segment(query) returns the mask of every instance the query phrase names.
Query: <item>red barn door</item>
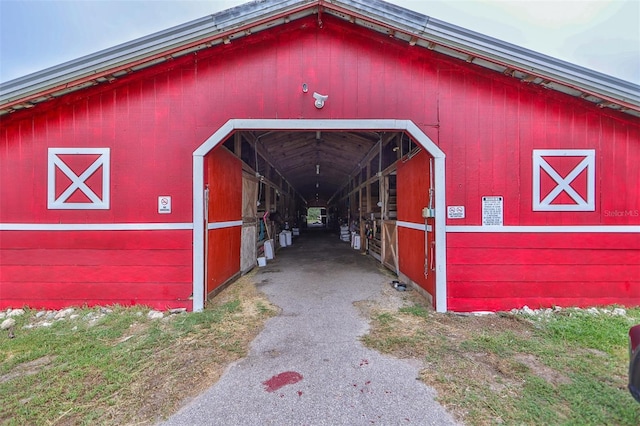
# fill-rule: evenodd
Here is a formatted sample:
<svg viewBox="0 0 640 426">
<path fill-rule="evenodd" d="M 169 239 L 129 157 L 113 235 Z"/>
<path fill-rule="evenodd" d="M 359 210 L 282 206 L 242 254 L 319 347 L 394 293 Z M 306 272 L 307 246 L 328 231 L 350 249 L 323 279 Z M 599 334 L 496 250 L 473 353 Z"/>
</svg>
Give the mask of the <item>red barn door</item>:
<svg viewBox="0 0 640 426">
<path fill-rule="evenodd" d="M 242 227 L 242 166 L 240 160 L 229 152 L 223 146 L 211 151 L 206 158 L 207 171 L 205 184 L 208 189 L 208 203 L 206 220 L 207 224 L 206 241 L 206 282 L 205 295 L 209 294 L 240 272 L 240 254 Z"/>
<path fill-rule="evenodd" d="M 397 197 L 398 219 L 397 224 L 399 263 L 399 272 L 417 284 L 431 296 L 435 308 L 436 292 L 436 256 L 435 231 L 436 221 L 434 217 L 435 207 L 435 193 L 432 158 L 428 153 L 423 150 L 407 161 L 399 163 L 397 171 Z"/>
</svg>

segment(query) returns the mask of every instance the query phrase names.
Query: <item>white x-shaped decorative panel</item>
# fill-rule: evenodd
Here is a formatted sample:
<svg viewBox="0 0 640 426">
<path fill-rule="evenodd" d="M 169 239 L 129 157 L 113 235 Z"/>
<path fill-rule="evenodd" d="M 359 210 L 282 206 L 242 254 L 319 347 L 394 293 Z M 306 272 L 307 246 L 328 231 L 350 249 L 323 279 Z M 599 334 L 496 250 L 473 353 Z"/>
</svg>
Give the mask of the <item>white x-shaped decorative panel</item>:
<svg viewBox="0 0 640 426">
<path fill-rule="evenodd" d="M 533 150 L 533 211 L 595 211 L 595 150 Z M 583 158 L 565 177 L 561 176 L 547 161 L 544 157 L 574 157 Z M 542 198 L 541 191 L 541 169 L 557 184 L 552 190 Z M 586 188 L 581 188 L 586 195 L 586 199 L 571 185 L 581 173 L 586 173 Z M 564 191 L 573 202 L 561 204 L 553 202 Z"/>
<path fill-rule="evenodd" d="M 110 203 L 110 148 L 48 148 L 48 209 L 109 209 Z M 62 160 L 61 155 L 68 156 L 83 155 L 97 155 L 95 161 L 79 174 L 74 171 Z M 69 179 L 70 185 L 56 197 L 56 169 Z M 96 173 L 102 167 L 101 188 L 95 188 L 96 192 L 87 183 L 88 179 Z M 89 202 L 68 202 L 69 198 L 77 191 L 81 191 Z M 96 191 L 101 193 L 101 197 L 97 195 Z"/>
</svg>

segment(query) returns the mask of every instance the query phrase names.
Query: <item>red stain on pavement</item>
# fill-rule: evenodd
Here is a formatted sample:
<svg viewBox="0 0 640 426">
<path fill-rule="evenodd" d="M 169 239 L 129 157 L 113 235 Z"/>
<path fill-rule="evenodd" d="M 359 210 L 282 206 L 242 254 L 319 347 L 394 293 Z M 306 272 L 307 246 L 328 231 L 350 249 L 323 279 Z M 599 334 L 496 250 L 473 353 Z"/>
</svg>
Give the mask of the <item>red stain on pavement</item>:
<svg viewBox="0 0 640 426">
<path fill-rule="evenodd" d="M 284 372 L 274 376 L 268 380 L 263 383 L 267 392 L 274 392 L 279 389 L 287 385 L 296 383 L 303 379 L 302 375 L 296 372 Z"/>
</svg>

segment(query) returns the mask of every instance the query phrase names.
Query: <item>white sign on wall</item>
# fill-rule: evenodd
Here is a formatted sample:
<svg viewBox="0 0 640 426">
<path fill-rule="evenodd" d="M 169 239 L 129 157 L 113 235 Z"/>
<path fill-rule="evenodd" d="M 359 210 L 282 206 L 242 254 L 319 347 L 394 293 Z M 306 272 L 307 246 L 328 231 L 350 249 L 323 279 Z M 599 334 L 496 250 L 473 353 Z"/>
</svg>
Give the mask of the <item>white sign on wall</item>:
<svg viewBox="0 0 640 426">
<path fill-rule="evenodd" d="M 503 226 L 503 196 L 482 196 L 482 226 Z"/>
<path fill-rule="evenodd" d="M 171 213 L 171 196 L 159 196 L 158 199 L 158 213 L 162 214 L 166 214 Z"/>
<path fill-rule="evenodd" d="M 48 157 L 47 202 L 48 209 L 73 209 L 77 210 L 100 209 L 109 209 L 110 203 L 110 148 L 48 148 Z M 96 157 L 85 169 L 75 170 L 66 162 L 71 163 L 75 160 L 92 159 Z M 102 173 L 101 179 L 93 182 L 93 188 L 89 186 L 88 180 L 98 172 Z M 74 194 L 86 199 L 86 202 L 72 201 Z M 64 188 L 60 193 L 59 188 Z"/>
<path fill-rule="evenodd" d="M 533 198 L 532 207 L 534 211 L 595 211 L 595 150 L 533 150 Z M 578 157 L 579 162 L 564 178 L 549 162 L 554 157 Z M 548 175 L 556 186 L 547 194 L 541 194 L 541 186 L 542 170 Z M 554 203 L 557 197 L 564 192 L 571 201 L 564 203 Z M 581 181 L 577 178 L 586 173 L 586 179 Z M 585 197 L 578 192 L 584 193 Z"/>
<path fill-rule="evenodd" d="M 452 219 L 461 219 L 465 218 L 465 206 L 447 206 L 447 218 Z"/>
</svg>

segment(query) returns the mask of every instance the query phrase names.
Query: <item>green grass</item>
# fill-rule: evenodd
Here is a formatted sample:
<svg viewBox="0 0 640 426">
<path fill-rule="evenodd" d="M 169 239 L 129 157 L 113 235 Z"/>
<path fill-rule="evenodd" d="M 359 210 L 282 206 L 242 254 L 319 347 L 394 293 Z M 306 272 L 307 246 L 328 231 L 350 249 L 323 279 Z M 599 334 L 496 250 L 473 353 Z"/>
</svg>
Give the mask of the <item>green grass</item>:
<svg viewBox="0 0 640 426">
<path fill-rule="evenodd" d="M 21 326 L 31 315 L 31 311 L 19 318 L 16 330 L 17 338 L 3 342 L 1 372 L 6 373 L 21 364 L 47 357 L 50 361 L 45 368 L 35 369 L 28 374 L 17 377 L 0 384 L 0 417 L 9 424 L 43 424 L 64 414 L 78 410 L 77 405 L 88 404 L 107 397 L 115 390 L 131 379 L 141 359 L 148 356 L 153 347 L 142 342 L 129 342 L 125 351 L 120 345 L 114 344 L 114 340 L 122 337 L 134 321 L 144 321 L 146 317 L 136 317 L 134 312 L 115 307 L 116 313 L 105 317 L 91 328 L 85 320 L 67 320 L 56 322 L 49 328 L 41 327 L 25 331 Z M 91 310 L 82 310 L 80 314 L 88 314 Z M 96 386 L 86 386 L 93 382 Z"/>
<path fill-rule="evenodd" d="M 572 310 L 568 312 L 562 311 L 546 320 L 540 320 L 545 322 L 543 329 L 544 334 L 558 342 L 569 342 L 585 347 L 607 352 L 614 354 L 616 347 L 627 345 L 628 332 L 629 326 L 634 324 L 634 321 L 640 321 L 640 310 L 636 309 L 627 311 L 628 317 L 603 314 L 594 315 L 581 311 Z"/>
<path fill-rule="evenodd" d="M 362 338 L 365 344 L 380 351 L 402 357 L 422 358 L 426 363 L 420 377 L 438 390 L 438 399 L 465 424 L 552 425 L 639 425 L 640 405 L 634 401 L 626 389 L 628 353 L 627 334 L 629 326 L 640 322 L 640 309 L 629 309 L 626 317 L 565 309 L 548 316 L 530 317 L 507 314 L 482 317 L 437 314 L 421 304 L 394 312 L 382 311 L 373 314 L 371 332 Z M 112 313 L 92 322 L 86 316 L 98 315 L 99 309 L 77 309 L 78 319 L 54 322 L 50 327 L 24 328 L 36 314 L 32 310 L 16 318 L 15 339 L 0 336 L 0 425 L 15 425 L 152 423 L 175 409 L 188 393 L 204 371 L 215 366 L 220 372 L 228 362 L 244 355 L 254 330 L 275 311 L 264 299 L 255 299 L 252 309 L 244 310 L 246 297 L 233 292 L 203 312 L 175 315 L 169 320 L 150 320 L 144 307 L 125 308 L 114 305 Z"/>
<path fill-rule="evenodd" d="M 419 305 L 412 305 L 414 306 L 400 308 L 398 312 L 410 314 L 415 316 L 427 318 L 430 314 L 430 311 L 425 306 Z"/>
<path fill-rule="evenodd" d="M 362 339 L 370 347 L 399 356 L 414 354 L 425 359 L 426 367 L 422 374 L 422 379 L 437 389 L 439 400 L 467 425 L 497 424 L 530 425 L 622 425 L 637 426 L 640 422 L 640 404 L 635 402 L 626 389 L 628 361 L 627 333 L 630 326 L 640 322 L 640 309 L 628 309 L 626 317 L 607 314 L 594 315 L 579 310 L 567 309 L 546 317 L 529 317 L 506 314 L 483 317 L 437 314 L 421 306 L 414 306 L 394 312 L 385 312 L 374 315 L 371 332 Z M 403 323 L 406 329 L 400 334 L 396 328 Z"/>
<path fill-rule="evenodd" d="M 257 299 L 254 317 L 238 315 L 242 312 L 241 296 L 232 295 L 231 300 L 197 313 L 185 313 L 154 320 L 147 318 L 148 308 L 112 306 L 112 312 L 92 322 L 87 319 L 99 315 L 101 309 L 76 309 L 77 318 L 54 321 L 50 327 L 23 328 L 34 320 L 35 311 L 27 310 L 24 315 L 16 317 L 15 339 L 0 336 L 0 425 L 96 424 L 153 423 L 158 415 L 169 415 L 185 397 L 194 392 L 189 386 L 202 380 L 202 369 L 224 368 L 226 363 L 246 354 L 247 346 L 265 319 L 274 313 L 264 299 Z"/>
</svg>

